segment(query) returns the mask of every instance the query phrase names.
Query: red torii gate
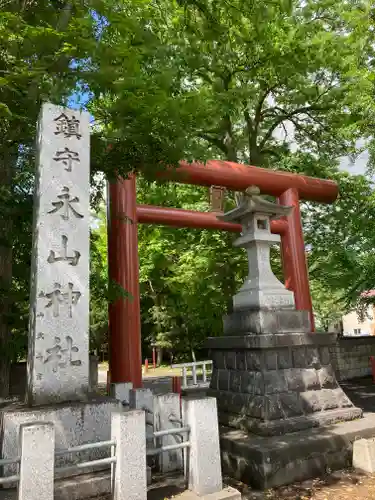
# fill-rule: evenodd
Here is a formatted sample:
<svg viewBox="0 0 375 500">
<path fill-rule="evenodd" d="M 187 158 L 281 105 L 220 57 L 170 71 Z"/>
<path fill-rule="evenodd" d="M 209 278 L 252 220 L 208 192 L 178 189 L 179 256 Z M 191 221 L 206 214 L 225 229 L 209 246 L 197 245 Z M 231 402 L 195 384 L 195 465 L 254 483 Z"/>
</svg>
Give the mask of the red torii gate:
<svg viewBox="0 0 375 500">
<path fill-rule="evenodd" d="M 142 387 L 141 325 L 140 316 L 138 242 L 137 223 L 152 223 L 183 227 L 224 230 L 236 232 L 241 231 L 241 226 L 217 220 L 215 213 L 206 213 L 136 204 L 136 181 L 134 174 L 127 179 L 109 184 L 108 258 L 110 279 L 116 282 L 132 295 L 133 299 L 119 299 L 109 307 L 110 382 L 132 382 L 135 387 Z M 313 330 L 314 324 L 299 203 L 300 199 L 328 203 L 333 202 L 338 194 L 338 185 L 333 181 L 320 179 L 289 173 L 264 169 L 225 161 L 211 160 L 205 164 L 181 162 L 179 168 L 166 170 L 157 174 L 159 178 L 190 184 L 206 186 L 222 186 L 232 190 L 242 191 L 251 185 L 257 185 L 262 193 L 276 196 L 283 205 L 294 207 L 290 215 L 280 220 L 272 221 L 271 231 L 281 235 L 281 252 L 285 283 L 286 287 L 294 292 L 296 310 L 309 310 Z"/>
</svg>

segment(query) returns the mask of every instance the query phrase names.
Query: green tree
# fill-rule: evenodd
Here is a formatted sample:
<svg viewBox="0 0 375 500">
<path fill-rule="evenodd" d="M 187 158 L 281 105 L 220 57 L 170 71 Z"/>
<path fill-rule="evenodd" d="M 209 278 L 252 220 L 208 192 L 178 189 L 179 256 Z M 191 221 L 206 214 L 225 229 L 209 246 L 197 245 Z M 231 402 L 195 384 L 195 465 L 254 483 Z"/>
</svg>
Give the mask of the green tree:
<svg viewBox="0 0 375 500">
<path fill-rule="evenodd" d="M 372 184 L 365 176 L 352 176 L 344 172 L 334 175 L 339 184 L 340 194 L 338 199 L 333 205 L 321 205 L 307 204 L 305 211 L 305 240 L 311 247 L 309 254 L 310 274 L 313 281 L 318 281 L 321 286 L 334 295 L 340 294 L 346 309 L 362 307 L 371 299 L 361 296 L 362 292 L 375 288 L 374 272 L 375 224 L 375 198 Z"/>
<path fill-rule="evenodd" d="M 33 180 L 34 146 L 37 119 L 42 102 L 48 100 L 57 103 L 63 103 L 80 81 L 80 61 L 86 59 L 94 44 L 94 21 L 89 15 L 88 7 L 77 1 L 64 2 L 59 0 L 35 2 L 16 0 L 6 3 L 0 14 L 0 131 L 2 139 L 0 146 L 0 353 L 0 396 L 6 396 L 8 391 L 9 371 L 9 361 L 18 355 L 22 344 L 25 349 L 25 325 L 27 318 L 28 274 L 29 257 L 31 244 L 30 233 L 32 202 L 31 197 Z M 23 340 L 11 334 L 23 330 Z"/>
<path fill-rule="evenodd" d="M 102 206 L 95 216 L 95 223 L 91 230 L 90 261 L 90 349 L 99 352 L 108 341 L 108 279 L 107 256 L 107 230 L 105 212 Z"/>
<path fill-rule="evenodd" d="M 138 168 L 146 179 L 167 164 L 175 166 L 180 158 L 202 160 L 215 157 L 338 179 L 343 189 L 337 210 L 329 207 L 310 208 L 307 204 L 303 209 L 313 280 L 327 285 L 327 290 L 349 290 L 345 264 L 354 257 L 351 275 L 357 287 L 350 292 L 352 296 L 371 279 L 371 239 L 364 225 L 367 212 L 373 208 L 371 192 L 361 179 L 342 176 L 337 171 L 338 156 L 356 153 L 356 139 L 370 134 L 373 117 L 372 38 L 369 1 L 348 2 L 341 0 L 255 2 L 242 0 L 143 0 L 43 1 L 38 3 L 13 0 L 0 14 L 0 102 L 2 142 L 0 156 L 1 211 L 0 230 L 0 266 L 1 288 L 0 352 L 5 353 L 10 331 L 23 330 L 16 318 L 27 321 L 27 309 L 29 249 L 35 124 L 42 100 L 64 103 L 74 89 L 90 93 L 89 107 L 97 121 L 92 140 L 92 168 L 93 206 L 99 207 L 103 182 L 96 174 L 101 171 L 108 179 Z M 220 331 L 222 313 L 246 269 L 244 255 L 230 248 L 231 236 L 218 233 L 145 227 L 140 229 L 140 247 L 143 325 L 146 336 L 157 336 L 159 342 L 185 349 L 185 338 L 191 352 L 200 347 L 205 336 Z M 103 341 L 107 320 L 105 304 L 119 293 L 114 283 L 105 288 L 106 276 L 104 234 L 103 223 L 92 239 L 92 282 L 91 331 L 95 346 Z M 140 201 L 207 210 L 205 189 L 148 184 L 140 180 Z M 6 386 L 6 363 L 1 363 L 2 392 Z M 353 209 L 362 202 L 366 206 L 359 218 Z M 21 232 L 11 228 L 11 221 L 20 221 Z M 366 267 L 359 282 L 358 263 Z M 10 294 L 11 262 L 13 266 L 13 286 Z M 340 244 L 337 234 L 344 234 L 346 241 Z M 350 214 L 346 230 L 343 214 Z"/>
<path fill-rule="evenodd" d="M 327 287 L 318 280 L 311 280 L 310 285 L 311 295 L 312 293 L 314 315 L 316 324 L 316 331 L 329 332 L 335 323 L 339 322 L 347 311 L 342 295 L 342 290 L 335 291 Z"/>
<path fill-rule="evenodd" d="M 331 207 L 303 206 L 307 242 L 312 248 L 309 257 L 313 287 L 314 300 L 322 299 L 321 284 L 326 284 L 327 294 L 348 291 L 345 266 L 341 265 L 338 254 L 338 235 L 344 231 L 357 248 L 364 236 L 364 225 L 358 226 L 354 208 L 365 200 L 366 209 L 372 209 L 371 195 L 361 179 L 340 174 L 337 161 L 341 155 L 354 155 L 358 152 L 357 139 L 367 135 L 373 114 L 372 81 L 369 63 L 372 56 L 369 1 L 349 2 L 328 0 L 300 2 L 279 0 L 271 3 L 219 0 L 139 2 L 128 0 L 114 7 L 103 1 L 98 10 L 103 19 L 102 43 L 93 56 L 92 63 L 97 68 L 104 59 L 112 71 L 112 83 L 103 92 L 103 80 L 91 87 L 94 97 L 90 108 L 100 123 L 98 165 L 110 178 L 116 168 L 119 173 L 140 168 L 146 177 L 165 164 L 175 165 L 179 159 L 216 157 L 316 176 L 337 178 L 343 191 L 337 205 Z M 231 250 L 222 257 L 227 266 L 221 275 L 216 269 L 215 256 L 230 246 L 230 236 L 220 234 L 213 244 L 212 233 L 156 228 L 140 228 L 140 247 L 143 319 L 150 336 L 157 337 L 164 346 L 177 345 L 177 336 L 184 337 L 195 348 L 205 336 L 207 317 L 211 328 L 221 329 L 221 315 L 239 279 L 232 267 L 237 255 Z M 140 187 L 143 202 L 206 210 L 203 201 L 206 197 L 204 189 L 152 185 L 146 192 Z M 199 296 L 209 297 L 219 320 L 205 311 Z M 324 278 L 319 266 L 324 257 L 333 271 Z M 227 277 L 231 284 L 224 292 L 213 276 Z M 346 229 L 342 229 L 343 217 L 348 212 L 351 220 Z M 200 243 L 208 233 L 207 249 Z M 214 268 L 212 277 L 206 273 Z M 344 245 L 346 255 L 350 248 Z"/>
<path fill-rule="evenodd" d="M 362 124 L 373 108 L 368 61 L 372 53 L 370 25 L 370 1 L 352 2 L 327 0 L 300 2 L 296 0 L 279 0 L 275 2 L 188 0 L 139 3 L 127 0 L 111 12 L 103 3 L 102 12 L 108 22 L 103 35 L 107 43 L 104 47 L 114 75 L 112 88 L 104 95 L 100 86 L 95 90 L 95 112 L 104 123 L 110 124 L 108 133 L 115 137 L 125 137 L 124 142 L 133 146 L 124 151 L 123 163 L 129 163 L 131 167 L 155 165 L 155 159 L 165 161 L 188 157 L 205 158 L 212 156 L 264 166 L 273 165 L 291 151 L 291 142 L 295 143 L 300 151 L 314 154 L 316 164 L 321 156 L 333 158 L 356 151 L 356 141 L 364 132 Z M 103 58 L 99 50 L 96 57 Z"/>
</svg>

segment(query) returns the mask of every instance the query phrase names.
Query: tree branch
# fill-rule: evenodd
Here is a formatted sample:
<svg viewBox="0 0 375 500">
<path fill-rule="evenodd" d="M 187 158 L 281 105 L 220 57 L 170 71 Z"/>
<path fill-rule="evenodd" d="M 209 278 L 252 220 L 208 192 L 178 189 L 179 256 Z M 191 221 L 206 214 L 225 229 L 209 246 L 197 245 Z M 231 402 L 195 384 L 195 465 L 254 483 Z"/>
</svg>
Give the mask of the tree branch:
<svg viewBox="0 0 375 500">
<path fill-rule="evenodd" d="M 312 106 L 307 106 L 299 108 L 288 113 L 284 109 L 277 107 L 272 108 L 275 110 L 279 110 L 285 114 L 279 116 L 275 121 L 269 128 L 262 140 L 259 147 L 262 149 L 267 141 L 269 140 L 272 134 L 279 124 L 280 125 L 283 121 L 289 120 L 293 122 L 292 118 L 299 114 L 308 114 L 309 111 L 324 111 L 329 109 L 333 106 L 318 106 L 310 105 Z"/>
<path fill-rule="evenodd" d="M 257 135 L 257 133 L 260 122 L 262 118 L 262 108 L 265 101 L 268 96 L 278 85 L 277 84 L 270 87 L 268 87 L 260 98 L 256 107 L 255 111 L 254 126 L 254 130 Z"/>
<path fill-rule="evenodd" d="M 210 143 L 214 145 L 226 154 L 227 154 L 227 149 L 225 144 L 223 141 L 216 137 L 210 136 L 209 134 L 205 133 L 199 133 L 198 136 Z"/>
<path fill-rule="evenodd" d="M 65 31 L 70 21 L 73 14 L 72 9 L 73 11 L 73 6 L 70 0 L 68 0 L 65 4 L 61 11 L 58 21 L 57 20 L 56 30 L 60 32 Z"/>
<path fill-rule="evenodd" d="M 247 109 L 245 107 L 244 112 L 244 117 L 246 124 L 248 132 L 249 140 L 249 145 L 251 136 L 254 132 L 254 130 L 252 120 L 249 113 Z"/>
</svg>

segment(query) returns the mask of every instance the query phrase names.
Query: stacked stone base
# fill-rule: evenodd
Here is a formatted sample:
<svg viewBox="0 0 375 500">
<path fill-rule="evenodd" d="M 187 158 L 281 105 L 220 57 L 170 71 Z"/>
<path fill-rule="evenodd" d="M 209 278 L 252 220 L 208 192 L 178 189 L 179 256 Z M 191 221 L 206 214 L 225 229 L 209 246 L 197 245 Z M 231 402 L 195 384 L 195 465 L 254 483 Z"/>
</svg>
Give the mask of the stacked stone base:
<svg viewBox="0 0 375 500">
<path fill-rule="evenodd" d="M 347 440 L 341 439 L 331 441 L 329 429 L 339 422 L 353 421 L 362 417 L 362 410 L 355 407 L 338 384 L 330 361 L 329 346 L 335 342 L 335 334 L 282 333 L 274 334 L 231 336 L 209 339 L 208 344 L 213 362 L 213 370 L 209 393 L 217 398 L 219 421 L 222 426 L 221 441 L 222 459 L 226 472 L 256 487 L 265 488 L 286 484 L 291 481 L 319 475 L 331 463 L 327 456 L 335 457 L 342 466 L 343 450 L 347 448 Z M 290 469 L 297 472 L 286 474 Z"/>
<path fill-rule="evenodd" d="M 250 335 L 239 337 L 223 337 L 216 339 L 209 339 L 213 362 L 213 371 L 209 392 L 217 398 L 220 424 L 226 425 L 265 436 L 278 435 L 342 421 L 352 420 L 362 416 L 362 411 L 354 406 L 338 384 L 329 358 L 329 346 L 335 341 L 335 336 L 330 334 L 293 333 L 269 335 Z"/>
</svg>

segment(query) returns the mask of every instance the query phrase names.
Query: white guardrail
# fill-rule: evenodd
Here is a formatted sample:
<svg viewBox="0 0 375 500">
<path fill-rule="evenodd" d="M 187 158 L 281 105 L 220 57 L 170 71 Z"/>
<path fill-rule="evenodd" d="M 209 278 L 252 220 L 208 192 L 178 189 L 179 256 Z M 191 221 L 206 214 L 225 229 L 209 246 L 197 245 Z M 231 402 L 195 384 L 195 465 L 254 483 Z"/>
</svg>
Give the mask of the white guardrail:
<svg viewBox="0 0 375 500">
<path fill-rule="evenodd" d="M 212 360 L 206 360 L 204 361 L 200 361 L 188 363 L 174 364 L 172 366 L 173 370 L 174 368 L 181 369 L 182 382 L 181 389 L 187 389 L 190 387 L 209 387 L 209 380 L 208 376 L 211 375 L 212 369 Z M 202 377 L 200 380 L 198 377 L 198 373 L 197 373 L 199 369 L 202 369 Z M 189 378 L 192 378 L 192 383 L 188 384 Z"/>
<path fill-rule="evenodd" d="M 220 461 L 216 458 L 220 455 L 216 398 L 188 399 L 182 401 L 183 418 L 175 421 L 170 418 L 170 423 L 176 422 L 182 427 L 171 427 L 154 431 L 151 435 L 151 439 L 160 441 L 155 448 L 148 441 L 146 433 L 146 415 L 144 410 L 117 411 L 111 414 L 111 440 L 89 443 L 62 449 L 55 449 L 55 425 L 50 422 L 38 422 L 21 425 L 19 430 L 20 440 L 20 449 L 14 458 L 0 458 L 0 466 L 3 470 L 0 479 L 0 485 L 17 486 L 17 500 L 54 500 L 54 482 L 63 472 L 66 478 L 84 472 L 88 468 L 106 465 L 111 466 L 112 500 L 147 500 L 147 466 L 146 457 L 167 453 L 173 450 L 183 450 L 185 465 L 184 469 L 188 489 L 201 496 L 221 491 L 222 481 Z M 69 455 L 73 458 L 76 453 L 102 448 L 108 449 L 108 456 L 103 458 L 83 461 L 75 464 L 57 465 L 55 459 Z M 164 444 L 161 439 L 168 436 L 179 436 L 177 444 Z M 209 450 L 206 443 L 210 443 Z"/>
</svg>

